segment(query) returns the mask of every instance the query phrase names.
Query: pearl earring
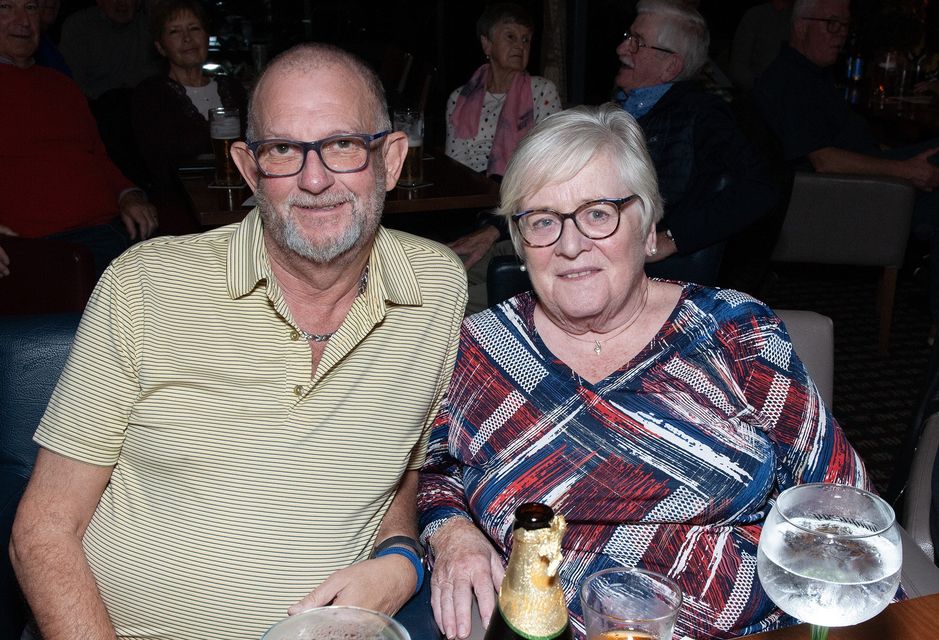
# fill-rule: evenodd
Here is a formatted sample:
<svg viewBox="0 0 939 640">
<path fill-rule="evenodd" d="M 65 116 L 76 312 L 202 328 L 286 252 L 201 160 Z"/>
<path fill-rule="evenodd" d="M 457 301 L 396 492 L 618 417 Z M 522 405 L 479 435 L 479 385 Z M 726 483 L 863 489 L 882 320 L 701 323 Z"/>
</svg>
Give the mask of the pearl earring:
<svg viewBox="0 0 939 640">
<path fill-rule="evenodd" d="M 525 264 L 523 262 L 519 267 L 522 272 L 526 272 L 527 270 L 527 268 Z"/>
<path fill-rule="evenodd" d="M 657 254 L 657 246 L 653 246 L 650 251 L 650 255 L 654 256 L 655 255 Z"/>
</svg>

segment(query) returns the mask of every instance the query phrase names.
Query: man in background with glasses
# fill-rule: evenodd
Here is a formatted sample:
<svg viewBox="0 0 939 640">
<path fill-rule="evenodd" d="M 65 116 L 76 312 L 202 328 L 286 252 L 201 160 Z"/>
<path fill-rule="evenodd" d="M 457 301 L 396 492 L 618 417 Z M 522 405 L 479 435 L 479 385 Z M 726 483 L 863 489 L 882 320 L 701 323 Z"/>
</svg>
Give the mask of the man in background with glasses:
<svg viewBox="0 0 939 640">
<path fill-rule="evenodd" d="M 707 60 L 709 33 L 703 17 L 686 3 L 674 0 L 642 0 L 637 4 L 637 16 L 616 51 L 621 64 L 614 81 L 619 90 L 616 99 L 626 111 L 636 118 L 646 137 L 649 152 L 655 166 L 666 210 L 657 231 L 657 252 L 647 260 L 646 271 L 650 275 L 715 285 L 725 243 L 768 213 L 776 202 L 775 188 L 765 177 L 761 160 L 743 136 L 727 104 L 701 88 L 694 80 Z"/>
<path fill-rule="evenodd" d="M 890 176 L 908 180 L 919 190 L 911 228 L 917 237 L 930 244 L 929 254 L 939 257 L 939 193 L 936 189 L 939 185 L 939 138 L 912 146 L 885 150 L 881 148 L 864 118 L 850 107 L 844 99 L 844 90 L 837 88 L 831 71 L 847 38 L 850 26 L 850 4 L 848 0 L 798 0 L 793 7 L 793 18 L 789 45 L 784 45 L 777 58 L 757 81 L 754 90 L 754 99 L 766 122 L 779 140 L 783 157 L 795 167 L 819 172 Z M 934 325 L 939 323 L 939 260 L 931 259 L 930 309 Z"/>
<path fill-rule="evenodd" d="M 243 222 L 198 235 L 158 240 L 130 250 L 105 273 L 84 317 L 64 373 L 35 438 L 42 447 L 14 526 L 13 563 L 44 640 L 153 636 L 178 640 L 258 638 L 281 617 L 314 606 L 347 603 L 393 614 L 422 584 L 422 551 L 415 539 L 416 471 L 424 460 L 427 434 L 451 374 L 466 297 L 464 269 L 454 254 L 441 245 L 379 226 L 385 192 L 394 187 L 408 148 L 405 134 L 391 130 L 381 83 L 363 63 L 335 47 L 314 44 L 297 46 L 271 63 L 258 81 L 249 108 L 248 142 L 236 145 L 233 157 L 260 204 Z"/>
</svg>

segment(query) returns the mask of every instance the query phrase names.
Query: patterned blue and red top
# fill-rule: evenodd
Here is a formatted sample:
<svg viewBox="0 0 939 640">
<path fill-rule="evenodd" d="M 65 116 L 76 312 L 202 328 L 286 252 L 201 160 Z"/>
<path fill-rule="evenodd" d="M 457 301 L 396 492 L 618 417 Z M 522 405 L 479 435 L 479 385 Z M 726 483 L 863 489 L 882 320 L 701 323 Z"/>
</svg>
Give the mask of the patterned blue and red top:
<svg viewBox="0 0 939 640">
<path fill-rule="evenodd" d="M 526 501 L 544 501 L 568 519 L 561 578 L 576 635 L 583 638 L 584 630 L 578 588 L 589 573 L 612 566 L 642 567 L 671 576 L 683 590 L 684 598 L 674 638 L 736 637 L 796 622 L 776 608 L 761 589 L 756 573 L 756 554 L 761 525 L 779 491 L 794 484 L 817 481 L 843 483 L 870 488 L 863 464 L 825 405 L 797 355 L 781 322 L 765 305 L 742 293 L 685 284 L 677 306 L 652 341 L 630 361 L 596 385 L 583 380 L 548 350 L 533 325 L 533 295 L 524 294 L 464 320 L 458 357 L 448 394 L 434 426 L 418 495 L 424 541 L 450 516 L 471 518 L 507 559 L 514 508 Z"/>
</svg>

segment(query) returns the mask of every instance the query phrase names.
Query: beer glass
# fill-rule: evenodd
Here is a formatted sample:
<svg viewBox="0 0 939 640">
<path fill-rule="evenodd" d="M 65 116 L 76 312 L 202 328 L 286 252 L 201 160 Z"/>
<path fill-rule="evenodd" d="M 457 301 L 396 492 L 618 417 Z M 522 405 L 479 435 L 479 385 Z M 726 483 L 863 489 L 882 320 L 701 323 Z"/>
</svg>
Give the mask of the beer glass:
<svg viewBox="0 0 939 640">
<path fill-rule="evenodd" d="M 398 186 L 413 187 L 423 184 L 422 150 L 423 146 L 424 120 L 422 112 L 415 108 L 404 108 L 393 110 L 394 129 L 405 133 L 408 138 L 408 152 L 398 182 Z"/>
<path fill-rule="evenodd" d="M 226 187 L 236 187 L 242 185 L 241 177 L 231 157 L 230 149 L 233 143 L 240 138 L 240 115 L 238 109 L 221 107 L 209 110 L 210 134 L 213 152 L 215 157 L 215 185 Z"/>
<path fill-rule="evenodd" d="M 588 640 L 670 640 L 682 599 L 680 588 L 673 580 L 660 574 L 642 569 L 612 568 L 600 571 L 588 576 L 581 588 L 581 600 Z"/>
<path fill-rule="evenodd" d="M 271 627 L 260 640 L 410 640 L 410 635 L 398 622 L 384 614 L 353 606 L 330 606 L 311 609 L 286 619 Z"/>
</svg>

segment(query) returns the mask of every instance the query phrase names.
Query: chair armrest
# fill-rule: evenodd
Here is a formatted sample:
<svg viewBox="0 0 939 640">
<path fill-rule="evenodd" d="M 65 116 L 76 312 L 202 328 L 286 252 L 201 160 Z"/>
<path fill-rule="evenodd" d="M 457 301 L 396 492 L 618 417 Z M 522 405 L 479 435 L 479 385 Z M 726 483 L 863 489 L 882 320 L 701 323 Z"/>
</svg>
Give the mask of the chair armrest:
<svg viewBox="0 0 939 640">
<path fill-rule="evenodd" d="M 891 177 L 797 172 L 795 176 L 789 207 L 772 258 L 777 261 L 880 266 L 901 266 L 904 256 L 916 193 L 911 183 Z"/>
<path fill-rule="evenodd" d="M 902 546 L 901 584 L 910 598 L 939 593 L 939 567 L 932 563 L 932 559 L 927 557 L 916 543 L 902 527 L 899 529 Z"/>
<path fill-rule="evenodd" d="M 930 529 L 930 518 L 932 499 L 932 479 L 936 453 L 939 446 L 939 413 L 935 413 L 927 419 L 914 454 L 907 484 L 904 511 L 903 524 L 913 540 L 932 562 L 935 558 L 935 551 Z"/>
</svg>

